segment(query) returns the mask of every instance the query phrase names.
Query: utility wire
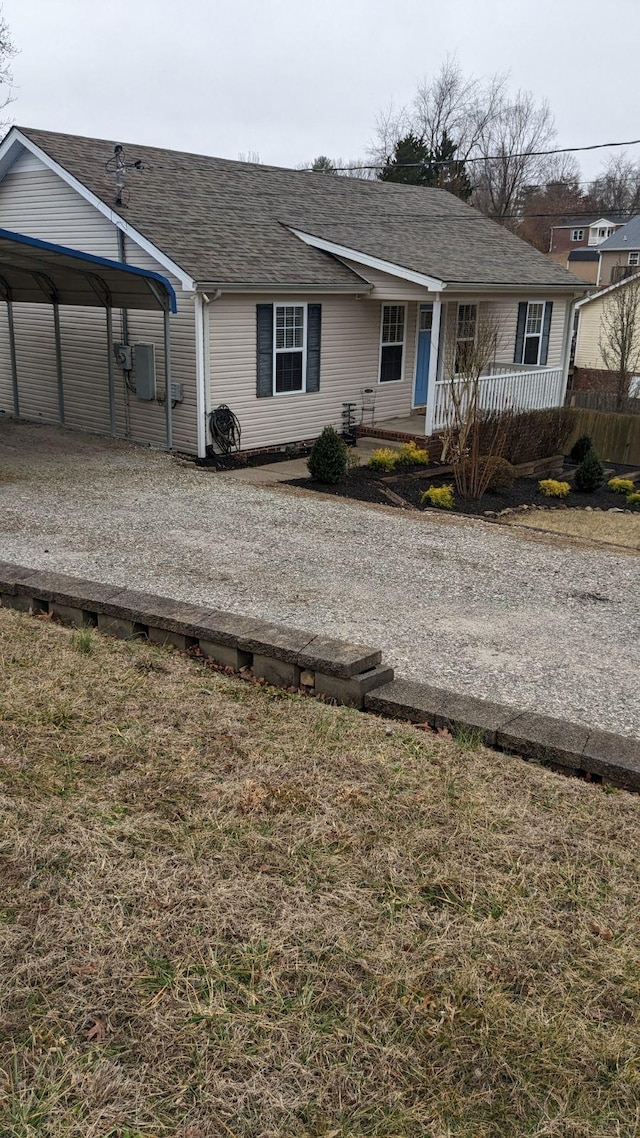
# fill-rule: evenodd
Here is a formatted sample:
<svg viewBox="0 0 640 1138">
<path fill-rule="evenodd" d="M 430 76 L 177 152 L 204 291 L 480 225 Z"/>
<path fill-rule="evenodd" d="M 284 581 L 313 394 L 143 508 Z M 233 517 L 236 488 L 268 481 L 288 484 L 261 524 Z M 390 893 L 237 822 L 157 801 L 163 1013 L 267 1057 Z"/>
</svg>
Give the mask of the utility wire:
<svg viewBox="0 0 640 1138">
<path fill-rule="evenodd" d="M 393 163 L 393 168 L 416 168 L 438 166 L 464 165 L 469 163 L 484 162 L 508 159 L 550 156 L 557 154 L 591 151 L 600 149 L 627 146 L 640 145 L 640 139 L 621 142 L 608 142 L 575 147 L 568 147 L 536 151 L 524 151 L 507 154 L 487 155 L 467 157 L 454 157 L 447 159 L 424 160 L 419 162 Z M 376 170 L 386 165 L 386 161 L 373 164 L 354 164 L 347 166 L 333 168 L 334 172 L 344 172 L 352 170 Z"/>
<path fill-rule="evenodd" d="M 554 154 L 577 154 L 577 151 L 590 150 L 604 150 L 609 147 L 624 146 L 640 146 L 640 139 L 632 139 L 628 142 L 594 142 L 589 146 L 571 146 L 559 147 L 554 150 L 520 150 L 512 154 L 502 154 L 478 155 L 472 158 L 428 158 L 423 162 L 401 162 L 393 163 L 394 170 L 401 168 L 413 168 L 421 166 L 450 166 L 455 164 L 462 165 L 472 162 L 501 162 L 505 158 L 544 158 Z M 380 166 L 385 166 L 386 162 L 377 162 L 371 165 L 333 166 L 336 173 L 351 170 L 380 170 Z"/>
</svg>

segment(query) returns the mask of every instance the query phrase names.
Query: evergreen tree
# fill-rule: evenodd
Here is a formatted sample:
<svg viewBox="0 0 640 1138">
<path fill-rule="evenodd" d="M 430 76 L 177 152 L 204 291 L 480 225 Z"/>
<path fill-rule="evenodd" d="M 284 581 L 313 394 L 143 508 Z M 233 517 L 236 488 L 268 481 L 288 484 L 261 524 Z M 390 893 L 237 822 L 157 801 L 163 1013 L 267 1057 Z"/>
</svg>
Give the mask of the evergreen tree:
<svg viewBox="0 0 640 1138">
<path fill-rule="evenodd" d="M 345 480 L 347 473 L 347 448 L 344 441 L 332 426 L 326 426 L 315 442 L 308 460 L 308 468 L 312 478 L 319 482 L 330 484 L 335 484 Z"/>
<path fill-rule="evenodd" d="M 599 488 L 603 481 L 604 477 L 604 468 L 595 451 L 591 449 L 577 468 L 574 479 L 574 483 L 575 489 L 579 492 L 594 492 Z"/>
<path fill-rule="evenodd" d="M 412 132 L 395 142 L 392 156 L 388 157 L 378 178 L 382 181 L 445 189 L 466 201 L 471 193 L 471 184 L 463 162 L 455 158 L 457 147 L 445 130 L 436 146 L 431 151 L 423 140 Z"/>
</svg>

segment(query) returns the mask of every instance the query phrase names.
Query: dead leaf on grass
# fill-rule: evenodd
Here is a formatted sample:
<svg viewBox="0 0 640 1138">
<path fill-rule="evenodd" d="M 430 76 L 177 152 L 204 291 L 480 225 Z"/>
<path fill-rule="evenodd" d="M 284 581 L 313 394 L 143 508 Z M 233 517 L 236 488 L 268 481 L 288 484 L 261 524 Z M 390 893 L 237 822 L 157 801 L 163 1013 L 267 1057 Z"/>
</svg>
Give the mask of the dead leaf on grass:
<svg viewBox="0 0 640 1138">
<path fill-rule="evenodd" d="M 610 928 L 601 926 L 593 922 L 589 927 L 591 932 L 596 935 L 607 941 L 613 940 L 613 932 Z"/>
<path fill-rule="evenodd" d="M 107 1027 L 106 1022 L 103 1017 L 95 1016 L 90 1019 L 86 1035 L 87 1041 L 101 1044 L 105 1042 L 107 1034 Z"/>
<path fill-rule="evenodd" d="M 82 977 L 91 975 L 98 972 L 98 964 L 95 962 L 89 962 L 83 965 L 72 965 L 70 969 L 71 976 L 78 976 Z"/>
</svg>

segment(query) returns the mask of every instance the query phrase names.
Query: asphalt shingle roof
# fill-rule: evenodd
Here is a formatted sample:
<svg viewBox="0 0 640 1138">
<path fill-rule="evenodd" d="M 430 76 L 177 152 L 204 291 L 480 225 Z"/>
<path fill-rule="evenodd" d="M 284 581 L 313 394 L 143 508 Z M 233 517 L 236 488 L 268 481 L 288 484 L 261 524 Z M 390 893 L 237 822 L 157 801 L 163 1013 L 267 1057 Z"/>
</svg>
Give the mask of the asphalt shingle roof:
<svg viewBox="0 0 640 1138">
<path fill-rule="evenodd" d="M 599 251 L 605 251 L 636 250 L 640 249 L 640 215 L 636 215 L 624 225 L 614 234 L 599 245 Z"/>
<path fill-rule="evenodd" d="M 333 256 L 308 246 L 289 231 L 288 226 L 453 284 L 575 287 L 583 282 L 512 234 L 445 191 L 278 168 L 132 144 L 125 145 L 126 162 L 142 161 L 143 169 L 127 169 L 125 207 L 115 207 L 115 173 L 105 171 L 105 163 L 114 156 L 114 142 L 20 127 L 17 128 L 196 280 L 232 284 L 277 284 L 346 285 L 358 278 Z"/>
</svg>

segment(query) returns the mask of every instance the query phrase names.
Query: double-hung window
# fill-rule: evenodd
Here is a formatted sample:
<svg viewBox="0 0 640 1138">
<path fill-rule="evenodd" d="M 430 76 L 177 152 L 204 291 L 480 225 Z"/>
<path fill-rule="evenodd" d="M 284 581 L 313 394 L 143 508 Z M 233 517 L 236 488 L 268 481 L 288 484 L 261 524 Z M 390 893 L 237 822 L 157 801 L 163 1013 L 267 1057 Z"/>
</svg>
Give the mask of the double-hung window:
<svg viewBox="0 0 640 1138">
<path fill-rule="evenodd" d="M 640 252 L 636 251 L 631 251 L 628 255 L 628 266 L 638 266 L 640 262 Z"/>
<path fill-rule="evenodd" d="M 403 374 L 406 316 L 406 305 L 390 305 L 384 304 L 382 307 L 379 376 L 380 383 L 402 381 Z"/>
<path fill-rule="evenodd" d="M 465 373 L 468 369 L 476 340 L 477 326 L 477 304 L 458 304 L 457 317 L 454 370 L 456 374 Z"/>
<path fill-rule="evenodd" d="M 524 335 L 523 364 L 538 365 L 540 361 L 544 313 L 545 306 L 543 302 L 528 302 Z"/>
<path fill-rule="evenodd" d="M 306 320 L 307 312 L 306 305 L 274 305 L 274 394 L 304 391 L 306 378 Z"/>
<path fill-rule="evenodd" d="M 584 229 L 580 228 L 581 229 L 576 229 L 572 230 L 571 235 L 571 241 L 579 241 L 583 240 L 584 236 Z"/>
</svg>

